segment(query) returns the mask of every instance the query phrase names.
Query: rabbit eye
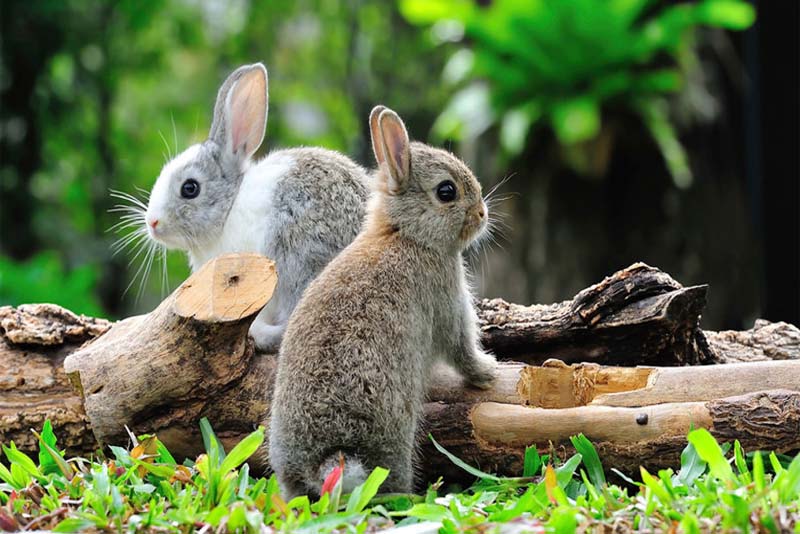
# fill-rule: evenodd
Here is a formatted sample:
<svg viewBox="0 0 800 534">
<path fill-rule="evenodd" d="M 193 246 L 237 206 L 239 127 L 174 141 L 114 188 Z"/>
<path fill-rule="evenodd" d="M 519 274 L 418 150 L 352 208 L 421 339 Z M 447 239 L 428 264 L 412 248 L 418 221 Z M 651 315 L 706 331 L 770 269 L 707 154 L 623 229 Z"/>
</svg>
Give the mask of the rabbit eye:
<svg viewBox="0 0 800 534">
<path fill-rule="evenodd" d="M 181 195 L 183 198 L 190 199 L 196 198 L 199 194 L 200 190 L 200 184 L 194 179 L 188 179 L 184 181 L 181 187 Z"/>
<path fill-rule="evenodd" d="M 436 188 L 436 194 L 438 199 L 442 202 L 452 202 L 456 197 L 456 188 L 455 184 L 451 181 L 447 180 L 439 184 Z"/>
</svg>

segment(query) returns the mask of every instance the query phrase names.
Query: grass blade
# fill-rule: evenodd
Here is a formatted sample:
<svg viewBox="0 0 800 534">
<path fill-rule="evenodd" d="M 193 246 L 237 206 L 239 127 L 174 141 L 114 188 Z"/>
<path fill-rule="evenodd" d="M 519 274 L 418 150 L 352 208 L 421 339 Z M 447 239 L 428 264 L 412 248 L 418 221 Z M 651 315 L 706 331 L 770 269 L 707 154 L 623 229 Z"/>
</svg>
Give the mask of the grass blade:
<svg viewBox="0 0 800 534">
<path fill-rule="evenodd" d="M 376 467 L 369 476 L 364 483 L 355 488 L 350 497 L 347 504 L 346 513 L 350 514 L 362 512 L 372 498 L 377 494 L 380 487 L 389 475 L 389 470 L 380 467 Z"/>
<path fill-rule="evenodd" d="M 594 485 L 599 488 L 606 485 L 606 480 L 603 467 L 595 448 L 588 438 L 581 434 L 571 437 L 570 439 L 577 452 L 581 454 L 583 463 L 586 467 L 589 478 Z"/>
<path fill-rule="evenodd" d="M 431 434 L 429 434 L 429 438 L 439 452 L 443 454 L 453 463 L 465 471 L 478 478 L 498 482 L 502 481 L 502 478 L 482 471 L 469 465 L 448 451 L 435 440 Z"/>
</svg>

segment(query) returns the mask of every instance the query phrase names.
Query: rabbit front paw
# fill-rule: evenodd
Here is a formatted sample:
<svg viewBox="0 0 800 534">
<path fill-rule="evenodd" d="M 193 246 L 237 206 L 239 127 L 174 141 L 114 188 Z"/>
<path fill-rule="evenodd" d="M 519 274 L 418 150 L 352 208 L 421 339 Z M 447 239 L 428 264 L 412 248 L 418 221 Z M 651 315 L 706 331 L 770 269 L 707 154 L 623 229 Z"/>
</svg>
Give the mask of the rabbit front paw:
<svg viewBox="0 0 800 534">
<path fill-rule="evenodd" d="M 254 340 L 256 346 L 259 351 L 270 353 L 278 353 L 286 325 L 273 325 L 257 320 L 251 326 L 249 331 Z"/>
<path fill-rule="evenodd" d="M 496 362 L 495 358 L 491 355 L 480 351 L 472 360 L 470 365 L 464 371 L 464 377 L 468 384 L 481 389 L 488 389 L 492 387 L 497 375 Z"/>
</svg>

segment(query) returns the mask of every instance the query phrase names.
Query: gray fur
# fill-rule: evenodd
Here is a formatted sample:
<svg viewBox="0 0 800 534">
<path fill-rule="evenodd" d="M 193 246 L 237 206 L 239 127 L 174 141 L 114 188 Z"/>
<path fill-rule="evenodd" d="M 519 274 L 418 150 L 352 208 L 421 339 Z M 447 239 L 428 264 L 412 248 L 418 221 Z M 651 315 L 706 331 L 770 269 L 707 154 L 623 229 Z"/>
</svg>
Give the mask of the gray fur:
<svg viewBox="0 0 800 534">
<path fill-rule="evenodd" d="M 318 493 L 327 470 L 342 453 L 345 457 L 346 492 L 359 481 L 355 475 L 368 473 L 376 466 L 388 467 L 391 471 L 382 491 L 403 492 L 412 491 L 415 435 L 432 364 L 439 358 L 448 361 L 473 385 L 486 388 L 494 378 L 495 359 L 480 348 L 477 323 L 461 253 L 486 227 L 486 211 L 479 184 L 467 167 L 450 153 L 418 143 L 409 143 L 403 124 L 393 111 L 378 107 L 371 116 L 373 144 L 380 167 L 374 181 L 376 187 L 363 231 L 308 287 L 291 318 L 280 351 L 270 424 L 269 459 L 287 496 Z M 456 184 L 459 198 L 445 205 L 435 197 L 436 186 L 448 178 Z M 390 176 L 403 167 L 403 157 L 408 158 L 408 173 Z M 389 165 L 389 158 L 395 158 L 401 165 Z"/>
<path fill-rule="evenodd" d="M 260 94 L 261 86 L 266 92 L 266 71 L 261 64 L 238 68 L 224 83 L 218 94 L 209 140 L 188 149 L 166 165 L 154 186 L 147 212 L 147 221 L 158 220 L 157 228 L 148 227 L 151 237 L 170 247 L 187 251 L 193 271 L 220 254 L 236 252 L 258 252 L 276 261 L 278 283 L 273 297 L 251 326 L 251 333 L 261 350 L 277 351 L 288 318 L 306 286 L 334 256 L 355 238 L 361 226 L 369 193 L 368 176 L 363 169 L 339 153 L 319 148 L 300 148 L 275 151 L 259 162 L 252 162 L 250 158 L 263 136 L 267 105 L 266 93 Z M 190 177 L 200 184 L 200 195 L 190 200 L 181 196 L 181 186 Z M 246 110 L 255 109 L 243 124 L 233 125 L 230 110 L 235 104 Z M 239 143 L 233 141 L 234 128 L 246 132 Z M 243 91 L 241 83 L 250 83 L 255 89 Z M 244 96 L 230 93 L 242 89 Z"/>
</svg>

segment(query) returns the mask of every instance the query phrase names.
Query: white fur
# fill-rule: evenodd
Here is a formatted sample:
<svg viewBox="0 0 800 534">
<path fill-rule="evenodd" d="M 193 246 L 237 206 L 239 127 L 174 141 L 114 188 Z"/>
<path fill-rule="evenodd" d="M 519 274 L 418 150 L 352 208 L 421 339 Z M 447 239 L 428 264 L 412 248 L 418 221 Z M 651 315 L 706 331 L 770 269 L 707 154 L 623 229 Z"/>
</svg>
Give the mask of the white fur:
<svg viewBox="0 0 800 534">
<path fill-rule="evenodd" d="M 232 206 L 219 239 L 205 244 L 203 250 L 189 250 L 189 259 L 192 270 L 196 270 L 209 260 L 222 254 L 245 252 L 265 253 L 266 244 L 264 238 L 268 226 L 272 224 L 273 202 L 273 193 L 278 180 L 292 169 L 296 163 L 295 159 L 286 153 L 275 152 L 252 166 L 245 172 L 237 195 Z"/>
<path fill-rule="evenodd" d="M 151 238 L 162 241 L 170 247 L 177 246 L 168 242 L 169 235 L 160 233 L 156 236 L 150 224 L 155 220 L 159 221 L 162 231 L 169 228 L 170 216 L 166 208 L 170 193 L 170 185 L 172 181 L 172 176 L 176 170 L 181 169 L 196 158 L 201 147 L 198 143 L 189 147 L 165 164 L 152 189 L 146 213 L 147 228 Z"/>
</svg>

